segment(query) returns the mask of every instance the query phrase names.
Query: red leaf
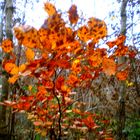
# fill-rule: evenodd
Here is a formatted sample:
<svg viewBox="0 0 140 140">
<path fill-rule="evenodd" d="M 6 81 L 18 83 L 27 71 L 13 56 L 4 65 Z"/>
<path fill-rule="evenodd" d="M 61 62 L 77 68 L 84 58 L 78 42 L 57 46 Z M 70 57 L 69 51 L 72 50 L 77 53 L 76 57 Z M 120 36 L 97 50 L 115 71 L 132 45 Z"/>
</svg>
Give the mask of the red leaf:
<svg viewBox="0 0 140 140">
<path fill-rule="evenodd" d="M 13 107 L 19 110 L 29 110 L 31 106 L 29 102 L 20 102 L 18 103 Z"/>
<path fill-rule="evenodd" d="M 56 62 L 58 66 L 65 69 L 69 69 L 71 67 L 70 63 L 66 60 L 60 59 L 62 60 L 59 60 Z"/>
<path fill-rule="evenodd" d="M 57 79 L 55 84 L 56 88 L 56 89 L 60 90 L 62 86 L 63 84 L 64 86 L 64 77 L 63 76 L 59 76 Z"/>
<path fill-rule="evenodd" d="M 90 129 L 96 129 L 98 127 L 96 123 L 94 121 L 92 117 L 93 116 L 88 116 L 87 118 L 82 120 L 86 126 Z"/>
<path fill-rule="evenodd" d="M 105 138 L 105 140 L 115 140 L 112 138 Z"/>
<path fill-rule="evenodd" d="M 33 101 L 34 97 L 35 96 L 23 96 L 20 98 L 21 100 L 26 102 L 27 101 Z"/>
<path fill-rule="evenodd" d="M 92 77 L 92 75 L 88 72 L 84 73 L 80 76 L 80 79 L 84 80 L 87 79 L 91 79 Z"/>
<path fill-rule="evenodd" d="M 47 89 L 53 89 L 54 85 L 52 81 L 46 81 L 45 80 L 44 85 Z"/>
<path fill-rule="evenodd" d="M 133 50 L 129 52 L 129 56 L 130 58 L 134 58 L 136 55 L 137 54 L 136 51 Z"/>
</svg>

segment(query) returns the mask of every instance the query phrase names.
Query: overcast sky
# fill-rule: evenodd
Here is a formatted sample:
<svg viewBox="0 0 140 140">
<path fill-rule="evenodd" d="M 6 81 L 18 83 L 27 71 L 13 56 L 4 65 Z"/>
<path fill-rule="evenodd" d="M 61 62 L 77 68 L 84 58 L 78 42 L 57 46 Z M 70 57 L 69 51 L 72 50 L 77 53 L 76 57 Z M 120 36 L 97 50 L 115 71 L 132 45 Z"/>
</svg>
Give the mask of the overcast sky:
<svg viewBox="0 0 140 140">
<path fill-rule="evenodd" d="M 77 6 L 79 14 L 82 11 L 84 15 L 85 18 L 95 17 L 105 21 L 108 27 L 108 35 L 112 34 L 115 31 L 113 30 L 115 29 L 111 28 L 111 24 L 115 25 L 118 24 L 117 26 L 120 27 L 120 4 L 114 0 L 52 0 L 50 1 L 55 1 L 55 5 L 57 10 L 60 9 L 64 12 L 68 10 L 72 4 L 78 5 Z M 46 0 L 37 0 L 41 2 L 35 3 L 37 2 L 35 2 L 32 10 L 29 6 L 28 11 L 27 20 L 26 24 L 29 25 L 33 26 L 38 29 L 39 29 L 44 22 L 48 15 L 47 14 L 44 10 L 43 8 L 44 6 L 44 2 L 46 2 Z M 137 22 L 137 24 L 134 29 L 134 33 L 139 33 L 140 31 L 140 19 L 138 24 Z M 108 13 L 112 11 L 114 11 L 115 15 L 116 16 L 112 17 Z M 134 19 L 134 20 L 138 20 L 138 17 L 140 17 L 136 15 Z M 129 44 L 131 43 L 129 39 Z M 131 20 L 130 18 L 129 20 Z M 119 30 L 118 31 L 119 33 Z"/>
<path fill-rule="evenodd" d="M 109 11 L 114 10 L 118 8 L 118 5 L 112 6 L 112 2 L 115 0 L 73 0 L 73 2 L 70 1 L 72 0 L 55 0 L 55 5 L 57 9 L 61 9 L 63 11 L 68 11 L 69 7 L 70 9 L 71 4 L 76 4 L 78 8 L 79 13 L 80 12 L 82 11 L 86 18 L 95 17 L 96 17 L 103 20 L 108 15 Z M 34 9 L 29 9 L 29 13 L 27 23 L 25 24 L 29 24 L 35 26 L 37 28 L 39 28 L 43 22 L 47 15 L 44 11 L 43 7 L 43 3 L 47 0 L 42 0 L 39 2 L 34 4 Z"/>
</svg>

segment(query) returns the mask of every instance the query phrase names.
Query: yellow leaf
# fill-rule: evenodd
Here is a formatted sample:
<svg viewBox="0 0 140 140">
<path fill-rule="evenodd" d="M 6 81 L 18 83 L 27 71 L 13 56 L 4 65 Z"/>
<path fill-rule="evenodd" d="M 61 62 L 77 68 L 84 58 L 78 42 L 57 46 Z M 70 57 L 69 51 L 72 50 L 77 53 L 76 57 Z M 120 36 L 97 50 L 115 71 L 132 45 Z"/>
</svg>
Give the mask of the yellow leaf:
<svg viewBox="0 0 140 140">
<path fill-rule="evenodd" d="M 32 85 L 29 85 L 28 88 L 30 92 L 32 89 Z"/>
<path fill-rule="evenodd" d="M 130 87 L 134 85 L 134 83 L 133 82 L 129 82 L 127 79 L 126 82 L 127 87 Z"/>
<path fill-rule="evenodd" d="M 35 132 L 39 134 L 40 134 L 42 130 L 38 127 L 35 127 Z"/>
<path fill-rule="evenodd" d="M 41 131 L 41 136 L 45 137 L 47 135 L 47 131 L 46 130 L 42 130 L 44 131 Z"/>
<path fill-rule="evenodd" d="M 81 60 L 77 59 L 73 61 L 73 64 L 77 64 L 81 62 L 79 61 Z"/>
</svg>

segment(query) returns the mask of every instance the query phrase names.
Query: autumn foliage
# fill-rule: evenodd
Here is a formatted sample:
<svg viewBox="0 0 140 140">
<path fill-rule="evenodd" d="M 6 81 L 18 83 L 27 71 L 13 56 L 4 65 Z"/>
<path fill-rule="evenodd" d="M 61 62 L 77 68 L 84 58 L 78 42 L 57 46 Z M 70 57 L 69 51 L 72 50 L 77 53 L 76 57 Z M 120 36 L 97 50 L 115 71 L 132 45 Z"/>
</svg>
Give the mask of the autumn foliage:
<svg viewBox="0 0 140 140">
<path fill-rule="evenodd" d="M 21 46 L 25 52 L 25 62 L 16 63 L 17 56 L 14 53 L 14 46 L 11 40 L 7 39 L 2 42 L 1 46 L 4 52 L 10 54 L 10 59 L 5 59 L 3 62 L 3 68 L 10 76 L 8 80 L 10 84 L 15 84 L 22 82 L 26 86 L 25 93 L 21 93 L 11 101 L 6 101 L 2 104 L 12 107 L 14 112 L 25 110 L 27 115 L 27 118 L 31 120 L 35 126 L 35 131 L 43 136 L 54 135 L 59 138 L 65 135 L 70 135 L 70 130 L 77 130 L 83 134 L 90 132 L 94 133 L 94 136 L 99 139 L 111 139 L 111 135 L 106 130 L 104 126 L 107 121 L 103 121 L 102 117 L 87 111 L 83 111 L 77 108 L 77 103 L 80 107 L 80 98 L 75 100 L 74 96 L 79 94 L 76 89 L 83 88 L 90 88 L 92 81 L 99 77 L 100 74 L 104 74 L 118 78 L 118 80 L 126 80 L 129 72 L 129 65 L 122 67 L 123 66 L 117 63 L 118 57 L 125 56 L 130 57 L 133 52 L 129 50 L 128 46 L 124 46 L 125 36 L 121 35 L 116 38 L 116 40 L 107 42 L 109 49 L 96 47 L 100 40 L 107 36 L 107 27 L 104 21 L 98 19 L 93 17 L 88 20 L 84 25 L 78 26 L 79 15 L 78 14 L 76 5 L 72 5 L 68 12 L 70 26 L 67 25 L 62 16 L 51 3 L 45 3 L 44 8 L 48 15 L 48 17 L 42 27 L 38 30 L 30 26 L 20 26 L 14 28 L 14 34 L 18 42 L 19 46 Z M 26 79 L 33 79 L 31 84 L 26 84 Z M 114 50 L 111 54 L 107 53 L 112 49 Z M 75 25 L 79 28 L 74 28 Z"/>
</svg>

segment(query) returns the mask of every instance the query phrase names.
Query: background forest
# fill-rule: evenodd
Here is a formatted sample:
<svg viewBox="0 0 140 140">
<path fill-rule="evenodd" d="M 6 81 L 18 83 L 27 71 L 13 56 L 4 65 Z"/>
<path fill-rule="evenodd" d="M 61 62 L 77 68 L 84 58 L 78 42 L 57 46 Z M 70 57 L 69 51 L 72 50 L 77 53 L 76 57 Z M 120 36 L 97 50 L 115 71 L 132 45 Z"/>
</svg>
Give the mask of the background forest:
<svg viewBox="0 0 140 140">
<path fill-rule="evenodd" d="M 106 15 L 104 20 L 97 17 L 86 17 L 83 12 L 79 11 L 77 6 L 73 0 L 67 12 L 62 9 L 58 9 L 55 0 L 46 1 L 43 7 L 46 17 L 38 29 L 26 24 L 29 17 L 28 9 L 34 9 L 34 5 L 41 1 L 31 0 L 0 0 L 0 11 L 0 62 L 0 127 L 0 140 L 140 140 L 140 25 L 140 0 L 110 0 L 110 4 L 115 7 Z M 115 5 L 119 6 L 116 9 Z"/>
</svg>

